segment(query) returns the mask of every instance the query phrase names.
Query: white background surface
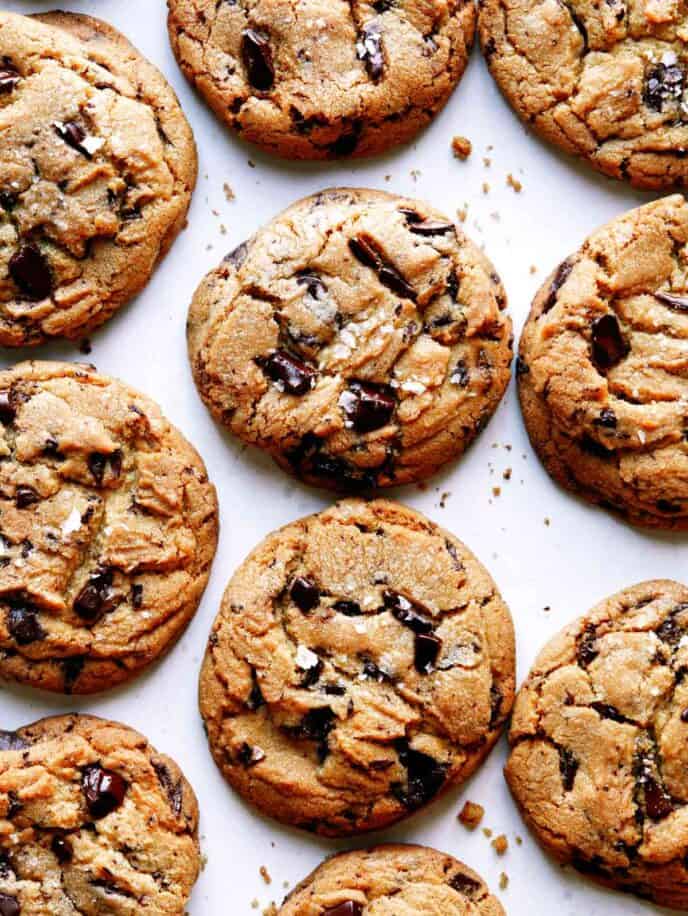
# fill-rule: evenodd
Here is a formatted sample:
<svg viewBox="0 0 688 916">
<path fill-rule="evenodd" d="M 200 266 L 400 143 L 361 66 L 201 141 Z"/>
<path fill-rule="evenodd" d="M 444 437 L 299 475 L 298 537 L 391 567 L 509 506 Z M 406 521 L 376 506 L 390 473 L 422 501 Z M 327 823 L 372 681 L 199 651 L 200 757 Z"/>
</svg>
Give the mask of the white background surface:
<svg viewBox="0 0 688 916">
<path fill-rule="evenodd" d="M 292 164 L 272 159 L 238 141 L 220 125 L 184 81 L 167 43 L 165 0 L 72 0 L 61 7 L 99 15 L 121 29 L 165 74 L 176 89 L 196 135 L 201 168 L 187 226 L 145 291 L 93 336 L 91 359 L 102 372 L 118 376 L 155 398 L 203 455 L 220 499 L 221 536 L 209 586 L 194 621 L 170 655 L 133 683 L 100 697 L 77 699 L 6 687 L 0 701 L 0 727 L 13 728 L 44 715 L 77 709 L 120 720 L 144 732 L 154 745 L 178 760 L 200 797 L 202 846 L 208 860 L 188 907 L 192 916 L 253 914 L 252 900 L 281 902 L 286 881 L 290 887 L 334 849 L 392 839 L 424 843 L 453 854 L 475 867 L 497 892 L 510 916 L 651 914 L 663 911 L 633 898 L 604 891 L 544 858 L 511 803 L 501 772 L 507 748 L 504 738 L 475 778 L 396 828 L 339 845 L 285 828 L 254 813 L 224 784 L 207 750 L 196 701 L 197 677 L 207 635 L 228 577 L 251 548 L 270 530 L 329 503 L 328 496 L 293 482 L 259 452 L 244 449 L 213 422 L 197 396 L 187 364 L 184 327 L 189 300 L 201 277 L 229 250 L 295 199 L 333 184 L 368 186 L 424 198 L 450 216 L 467 202 L 469 217 L 464 228 L 489 254 L 505 282 L 517 339 L 533 295 L 549 271 L 597 226 L 650 197 L 593 174 L 526 133 L 493 84 L 477 48 L 450 104 L 416 143 L 379 159 L 352 163 Z M 646 577 L 685 577 L 686 540 L 634 530 L 565 494 L 550 481 L 528 445 L 512 383 L 494 419 L 466 456 L 420 489 L 408 486 L 392 494 L 458 534 L 490 569 L 512 610 L 517 635 L 520 682 L 545 639 L 601 598 Z M 466 797 L 486 806 L 484 825 L 509 837 L 510 851 L 500 859 L 480 830 L 471 835 L 455 819 Z M 2 355 L 3 366 L 23 357 L 80 359 L 73 345 L 56 346 Z M 465 164 L 453 158 L 449 144 L 456 133 L 470 137 L 474 153 Z M 2 8 L 25 13 L 49 10 L 52 4 L 33 0 L 4 0 Z M 524 184 L 520 195 L 505 184 L 508 171 Z M 268 888 L 257 871 L 265 864 L 273 880 Z M 509 875 L 508 891 L 497 891 L 501 871 Z M 237 199 L 227 202 L 222 183 L 232 186 Z M 445 508 L 439 506 L 441 492 L 450 491 Z M 514 469 L 510 481 L 501 479 L 506 468 Z"/>
</svg>

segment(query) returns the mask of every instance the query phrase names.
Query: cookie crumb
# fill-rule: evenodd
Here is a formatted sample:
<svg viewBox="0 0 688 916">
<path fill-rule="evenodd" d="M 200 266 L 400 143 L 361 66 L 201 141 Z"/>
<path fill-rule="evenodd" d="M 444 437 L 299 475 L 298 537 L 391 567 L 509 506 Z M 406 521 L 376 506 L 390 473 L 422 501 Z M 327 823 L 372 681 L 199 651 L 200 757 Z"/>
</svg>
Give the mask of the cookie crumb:
<svg viewBox="0 0 688 916">
<path fill-rule="evenodd" d="M 451 491 L 444 491 L 441 495 L 439 504 L 440 508 L 444 509 L 446 507 L 446 503 L 448 499 L 451 495 Z"/>
<path fill-rule="evenodd" d="M 520 193 L 523 187 L 522 183 L 511 174 L 513 173 L 508 173 L 506 180 L 507 185 L 511 187 L 516 193 Z"/>
<path fill-rule="evenodd" d="M 422 174 L 421 170 L 417 169 L 413 169 L 410 171 L 410 175 L 415 183 L 418 179 Z"/>
<path fill-rule="evenodd" d="M 262 916 L 277 916 L 278 912 L 275 902 L 271 902 L 263 911 Z"/>
<path fill-rule="evenodd" d="M 517 835 L 515 839 L 516 840 L 516 844 L 520 846 L 523 844 L 523 840 L 521 836 L 519 835 Z"/>
<path fill-rule="evenodd" d="M 508 889 L 509 879 L 507 873 L 501 872 L 499 882 L 499 887 L 502 891 Z"/>
<path fill-rule="evenodd" d="M 483 182 L 482 186 L 482 190 L 484 194 L 485 194 L 489 193 L 490 189 L 490 187 L 489 183 L 485 182 Z"/>
<path fill-rule="evenodd" d="M 453 137 L 451 147 L 455 157 L 464 161 L 469 157 L 472 151 L 472 144 L 470 140 L 463 136 L 457 135 Z"/>
<path fill-rule="evenodd" d="M 463 223 L 467 220 L 467 208 L 461 208 L 456 210 L 459 222 Z"/>
<path fill-rule="evenodd" d="M 264 864 L 259 868 L 259 872 L 264 881 L 267 885 L 271 884 L 272 880 L 267 868 Z"/>
<path fill-rule="evenodd" d="M 496 486 L 492 488 L 492 492 L 494 497 L 499 497 L 501 494 L 501 487 Z"/>
<path fill-rule="evenodd" d="M 467 800 L 458 816 L 458 820 L 469 830 L 475 830 L 481 822 L 484 816 L 484 808 L 480 805 Z"/>
<path fill-rule="evenodd" d="M 489 828 L 483 828 L 483 832 L 484 836 L 488 838 L 488 839 L 492 837 L 493 833 L 493 831 Z"/>
<path fill-rule="evenodd" d="M 486 168 L 491 166 L 491 162 L 492 160 L 488 157 L 483 157 L 483 163 Z"/>
<path fill-rule="evenodd" d="M 550 521 L 549 517 L 545 517 L 544 519 L 544 523 L 546 527 L 549 527 L 550 525 Z"/>
<path fill-rule="evenodd" d="M 503 856 L 508 850 L 508 841 L 507 837 L 503 833 L 494 839 L 491 844 L 494 849 L 499 856 Z"/>
<path fill-rule="evenodd" d="M 536 273 L 537 271 L 537 266 L 535 265 L 531 265 L 529 271 L 531 275 Z"/>
<path fill-rule="evenodd" d="M 512 470 L 510 467 L 504 470 L 502 475 L 504 480 L 509 481 L 511 478 L 512 474 Z"/>
<path fill-rule="evenodd" d="M 223 185 L 223 189 L 226 199 L 229 203 L 235 199 L 235 194 L 233 190 L 229 184 L 226 181 Z"/>
</svg>

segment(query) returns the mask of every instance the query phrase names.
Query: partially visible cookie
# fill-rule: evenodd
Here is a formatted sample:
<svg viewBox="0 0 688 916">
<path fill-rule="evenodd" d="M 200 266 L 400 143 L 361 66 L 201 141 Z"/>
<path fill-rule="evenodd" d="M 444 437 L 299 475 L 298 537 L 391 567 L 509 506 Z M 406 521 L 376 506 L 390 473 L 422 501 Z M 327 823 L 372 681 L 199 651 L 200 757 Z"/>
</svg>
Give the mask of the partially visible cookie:
<svg viewBox="0 0 688 916">
<path fill-rule="evenodd" d="M 682 196 L 671 196 L 634 209 L 593 233 L 578 251 L 559 265 L 537 294 L 521 339 L 517 372 L 523 416 L 533 445 L 552 477 L 589 500 L 620 512 L 633 523 L 652 527 L 688 529 L 688 377 L 685 370 L 688 346 L 688 205 Z"/>
<path fill-rule="evenodd" d="M 504 916 L 504 910 L 479 875 L 451 856 L 427 847 L 414 845 L 388 844 L 369 849 L 338 854 L 326 860 L 290 893 L 278 912 L 279 916 L 391 916 L 417 916 L 424 913 L 450 916 Z"/>
<path fill-rule="evenodd" d="M 0 677 L 52 691 L 87 693 L 103 690 L 131 678 L 173 644 L 195 612 L 206 583 L 217 542 L 217 498 L 198 454 L 148 398 L 84 365 L 26 361 L 0 374 Z"/>
<path fill-rule="evenodd" d="M 0 328 L 0 346 L 36 345 L 54 337 L 76 338 L 99 325 L 146 284 L 154 268 L 183 225 L 196 177 L 196 154 L 192 133 L 171 87 L 162 76 L 118 31 L 102 21 L 73 13 L 50 13 L 28 17 L 0 12 Z"/>
<path fill-rule="evenodd" d="M 414 137 L 444 105 L 464 71 L 473 42 L 476 15 L 474 5 L 466 0 L 426 0 L 422 5 L 412 0 L 330 3 L 325 0 L 302 0 L 298 5 L 282 0 L 262 0 L 253 4 L 220 2 L 213 0 L 168 0 L 168 27 L 172 48 L 187 79 L 197 88 L 219 117 L 244 138 L 271 152 L 290 158 L 314 159 L 375 154 Z"/>
<path fill-rule="evenodd" d="M 119 914 L 129 916 L 144 911 L 152 916 L 182 916 L 199 871 L 198 808 L 194 792 L 175 762 L 153 749 L 144 737 L 127 726 L 86 715 L 68 715 L 47 718 L 14 732 L 0 731 L 0 912 L 5 916 L 38 916 Z"/>
<path fill-rule="evenodd" d="M 593 168 L 615 178 L 626 179 L 637 187 L 658 189 L 685 185 L 688 179 L 688 117 L 688 52 L 688 16 L 685 6 L 672 0 L 645 0 L 636 4 L 621 0 L 592 3 L 585 0 L 479 0 L 479 31 L 484 57 L 500 89 L 525 123 L 558 147 L 587 161 Z"/>
<path fill-rule="evenodd" d="M 392 502 L 351 499 L 271 533 L 237 570 L 226 591 L 209 639 L 200 679 L 200 704 L 212 753 L 224 776 L 249 802 L 276 819 L 325 835 L 342 836 L 384 827 L 432 801 L 443 789 L 464 781 L 484 759 L 498 737 L 512 706 L 514 678 L 514 637 L 510 614 L 489 574 L 461 542 L 414 511 Z"/>
<path fill-rule="evenodd" d="M 295 203 L 230 255 L 204 279 L 193 298 L 188 323 L 189 353 L 197 386 L 207 405 L 238 437 L 269 452 L 283 468 L 312 484 L 340 490 L 398 485 L 425 478 L 466 449 L 497 407 L 509 381 L 512 340 L 504 290 L 490 262 L 456 226 L 425 203 L 370 190 L 333 188 Z"/>
<path fill-rule="evenodd" d="M 510 733 L 512 749 L 505 776 L 529 826 L 545 849 L 562 863 L 568 863 L 604 885 L 632 892 L 666 906 L 688 910 L 688 682 L 688 587 L 668 580 L 639 583 L 603 601 L 549 642 L 538 658 L 517 698 Z"/>
</svg>

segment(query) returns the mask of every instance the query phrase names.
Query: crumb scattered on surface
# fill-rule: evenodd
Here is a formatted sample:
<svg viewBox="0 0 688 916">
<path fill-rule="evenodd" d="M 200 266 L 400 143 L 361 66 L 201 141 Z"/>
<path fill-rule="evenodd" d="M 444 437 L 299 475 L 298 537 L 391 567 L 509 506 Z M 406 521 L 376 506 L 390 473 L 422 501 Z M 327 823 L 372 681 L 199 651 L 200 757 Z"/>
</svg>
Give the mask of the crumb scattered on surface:
<svg viewBox="0 0 688 916">
<path fill-rule="evenodd" d="M 229 203 L 235 199 L 235 194 L 233 190 L 229 184 L 226 181 L 223 185 L 223 189 L 226 199 Z"/>
<path fill-rule="evenodd" d="M 506 873 L 503 872 L 500 874 L 499 885 L 500 890 L 506 890 L 509 883 L 509 879 Z"/>
<path fill-rule="evenodd" d="M 457 215 L 461 223 L 465 223 L 467 216 L 467 209 L 465 208 L 459 208 L 461 209 L 457 209 Z"/>
<path fill-rule="evenodd" d="M 551 606 L 548 605 L 543 608 L 543 611 L 547 613 L 551 611 Z M 517 843 L 521 844 L 522 842 L 521 838 L 517 837 Z"/>
<path fill-rule="evenodd" d="M 493 833 L 493 831 L 489 828 L 483 828 L 483 833 L 488 839 L 492 837 Z"/>
<path fill-rule="evenodd" d="M 263 911 L 263 916 L 277 916 L 278 912 L 276 904 L 272 901 Z"/>
<path fill-rule="evenodd" d="M 530 274 L 534 274 L 537 272 L 537 268 L 536 265 L 531 265 L 530 268 Z"/>
<path fill-rule="evenodd" d="M 491 844 L 494 849 L 499 856 L 503 856 L 507 852 L 508 848 L 508 841 L 507 837 L 503 833 L 494 839 Z"/>
<path fill-rule="evenodd" d="M 479 804 L 467 800 L 458 816 L 458 820 L 469 830 L 473 830 L 477 828 L 481 822 L 484 816 L 484 808 Z"/>
<path fill-rule="evenodd" d="M 501 494 L 501 487 L 496 486 L 492 488 L 492 492 L 494 497 L 499 497 Z"/>
<path fill-rule="evenodd" d="M 421 170 L 417 169 L 413 169 L 409 172 L 414 182 L 417 182 L 418 179 L 422 174 Z"/>
<path fill-rule="evenodd" d="M 546 518 L 545 516 L 544 521 L 545 526 L 549 527 L 550 525 L 550 520 L 547 516 Z"/>
<path fill-rule="evenodd" d="M 446 505 L 447 500 L 451 495 L 451 491 L 444 491 L 441 495 L 439 504 L 440 508 L 444 509 Z"/>
<path fill-rule="evenodd" d="M 510 173 L 508 173 L 506 180 L 507 185 L 511 187 L 516 193 L 520 193 L 523 187 L 522 183 L 517 179 Z"/>
<path fill-rule="evenodd" d="M 483 182 L 482 187 L 483 193 L 486 194 L 490 191 L 490 187 L 489 183 L 485 182 Z"/>
<path fill-rule="evenodd" d="M 520 846 L 523 844 L 523 840 L 521 836 L 519 835 L 517 835 L 515 839 L 516 840 L 516 844 Z"/>
<path fill-rule="evenodd" d="M 204 871 L 208 863 L 208 858 L 207 854 L 203 853 L 202 852 L 200 859 L 200 871 Z"/>
<path fill-rule="evenodd" d="M 491 165 L 491 159 L 488 157 L 483 157 L 483 163 L 485 167 L 490 167 Z"/>
<path fill-rule="evenodd" d="M 504 470 L 502 475 L 504 480 L 510 480 L 512 475 L 512 470 L 510 467 Z"/>
<path fill-rule="evenodd" d="M 472 144 L 470 140 L 463 136 L 457 135 L 452 138 L 452 150 L 455 157 L 465 161 L 470 155 L 472 151 Z"/>
<path fill-rule="evenodd" d="M 259 872 L 265 883 L 269 885 L 272 880 L 267 868 L 264 864 L 259 868 Z"/>
</svg>

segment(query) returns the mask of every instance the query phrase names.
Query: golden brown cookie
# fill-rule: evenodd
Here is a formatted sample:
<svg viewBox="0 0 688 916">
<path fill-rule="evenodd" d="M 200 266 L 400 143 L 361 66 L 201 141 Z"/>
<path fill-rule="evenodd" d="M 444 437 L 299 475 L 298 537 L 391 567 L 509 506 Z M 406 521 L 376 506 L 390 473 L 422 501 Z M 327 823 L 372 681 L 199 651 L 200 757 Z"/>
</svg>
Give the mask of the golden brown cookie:
<svg viewBox="0 0 688 916">
<path fill-rule="evenodd" d="M 489 574 L 462 543 L 415 511 L 389 501 L 350 499 L 273 532 L 255 549 L 231 579 L 211 633 L 201 675 L 200 702 L 212 753 L 224 776 L 249 802 L 278 820 L 331 836 L 348 835 L 387 826 L 426 804 L 446 788 L 466 780 L 491 750 L 512 707 L 514 676 L 514 638 L 510 614 Z"/>
<path fill-rule="evenodd" d="M 175 762 L 153 749 L 144 737 L 126 726 L 83 714 L 47 718 L 13 732 L 0 731 L 0 913 L 4 916 L 61 916 L 65 914 L 133 916 L 143 911 L 152 916 L 182 916 L 199 871 L 198 810 L 195 794 Z"/>
<path fill-rule="evenodd" d="M 569 863 L 604 885 L 632 892 L 676 909 L 688 909 L 688 680 L 688 587 L 666 580 L 640 583 L 605 600 L 549 642 L 537 660 L 517 698 L 510 733 L 512 750 L 506 769 L 507 782 L 527 822 L 544 848 L 562 863 Z"/>
<path fill-rule="evenodd" d="M 28 17 L 4 12 L 0 14 L 0 318 L 0 345 L 10 346 L 34 345 L 55 337 L 76 338 L 96 327 L 144 287 L 157 263 L 183 226 L 196 176 L 196 153 L 192 134 L 174 93 L 161 74 L 116 30 L 102 21 L 71 13 L 50 13 Z"/>
<path fill-rule="evenodd" d="M 370 849 L 341 853 L 326 860 L 290 893 L 278 912 L 278 916 L 417 916 L 423 914 L 447 916 L 504 916 L 504 911 L 498 900 L 493 896 L 479 875 L 451 856 L 427 847 L 414 845 L 388 844 Z"/>
<path fill-rule="evenodd" d="M 194 614 L 205 587 L 217 540 L 217 500 L 199 455 L 150 400 L 122 383 L 79 364 L 24 362 L 0 374 L 0 677 L 52 691 L 93 693 L 129 679 L 171 646 Z"/>
<path fill-rule="evenodd" d="M 295 203 L 231 254 L 199 286 L 190 309 L 188 329 L 189 353 L 197 386 L 207 405 L 238 437 L 269 452 L 282 467 L 311 484 L 342 490 L 391 486 L 423 479 L 465 450 L 497 407 L 509 381 L 512 340 L 504 290 L 490 262 L 455 225 L 424 203 L 370 190 L 330 189 Z"/>
<path fill-rule="evenodd" d="M 373 3 L 330 3 L 325 0 L 303 0 L 298 5 L 282 0 L 262 0 L 253 4 L 207 0 L 168 0 L 168 26 L 172 48 L 186 77 L 197 88 L 219 117 L 243 137 L 267 150 L 289 158 L 312 159 L 375 154 L 414 137 L 444 105 L 464 71 L 473 42 L 476 15 L 474 4 L 465 0 L 429 0 L 421 5 L 413 0 L 377 0 Z"/>
<path fill-rule="evenodd" d="M 688 377 L 685 370 L 688 348 L 688 203 L 677 194 L 634 209 L 593 233 L 578 251 L 559 265 L 537 294 L 521 339 L 517 372 L 523 416 L 533 445 L 551 475 L 563 485 L 590 500 L 617 511 L 637 525 L 682 529 L 688 528 Z"/>
<path fill-rule="evenodd" d="M 685 185 L 688 178 L 688 97 L 687 66 L 688 16 L 684 5 L 673 0 L 606 0 L 600 3 L 581 0 L 479 0 L 479 32 L 484 55 L 499 88 L 524 122 L 558 147 L 587 161 L 591 166 L 609 176 L 626 179 L 639 188 L 658 188 Z"/>
</svg>

